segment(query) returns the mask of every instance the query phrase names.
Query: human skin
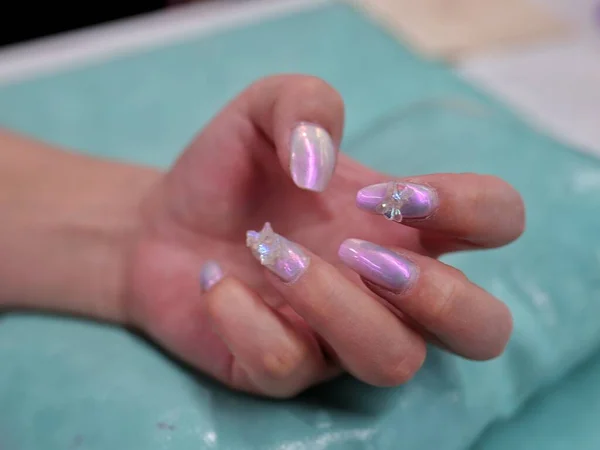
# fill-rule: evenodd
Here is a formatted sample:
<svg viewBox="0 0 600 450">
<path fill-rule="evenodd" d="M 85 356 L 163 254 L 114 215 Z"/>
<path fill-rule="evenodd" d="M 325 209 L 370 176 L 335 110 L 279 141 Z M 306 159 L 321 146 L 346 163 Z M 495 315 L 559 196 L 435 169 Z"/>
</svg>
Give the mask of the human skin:
<svg viewBox="0 0 600 450">
<path fill-rule="evenodd" d="M 432 174 L 401 180 L 369 169 L 343 154 L 320 153 L 318 147 L 294 147 L 298 124 L 316 126 L 303 131 L 306 141 L 339 148 L 343 127 L 343 102 L 335 90 L 319 79 L 298 75 L 268 77 L 253 84 L 224 108 L 166 171 L 85 156 L 5 131 L 0 136 L 0 308 L 41 310 L 79 315 L 138 328 L 187 363 L 235 389 L 275 397 L 288 397 L 345 371 L 372 385 L 389 386 L 405 383 L 418 371 L 425 358 L 427 341 L 468 358 L 485 361 L 501 354 L 510 336 L 512 321 L 506 305 L 472 283 L 459 271 L 436 260 L 443 253 L 501 247 L 518 238 L 524 229 L 524 208 L 520 195 L 500 178 L 474 174 Z M 246 231 L 260 229 L 268 221 L 300 265 L 290 273 L 271 261 L 261 265 L 246 244 Z M 391 181 L 409 182 L 417 191 L 403 211 L 402 223 L 386 220 L 377 209 L 377 199 L 387 192 L 381 187 L 361 188 Z"/>
</svg>

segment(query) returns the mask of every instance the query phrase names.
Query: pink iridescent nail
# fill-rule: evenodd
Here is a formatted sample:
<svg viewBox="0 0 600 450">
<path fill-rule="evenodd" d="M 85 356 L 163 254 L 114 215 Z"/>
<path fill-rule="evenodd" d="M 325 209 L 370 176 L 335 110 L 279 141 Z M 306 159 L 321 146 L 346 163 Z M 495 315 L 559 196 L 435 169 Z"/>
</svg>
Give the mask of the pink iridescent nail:
<svg viewBox="0 0 600 450">
<path fill-rule="evenodd" d="M 247 245 L 256 259 L 264 266 L 270 270 L 286 283 L 293 283 L 299 279 L 308 267 L 310 260 L 298 245 L 275 233 L 268 221 L 260 232 L 250 230 L 247 233 Z"/>
<path fill-rule="evenodd" d="M 418 267 L 411 261 L 399 254 L 384 247 L 366 241 L 355 239 L 348 239 L 341 244 L 338 254 L 343 263 L 367 280 L 375 284 L 393 292 L 401 292 L 406 290 L 414 283 L 418 276 Z"/>
<path fill-rule="evenodd" d="M 428 217 L 434 212 L 438 205 L 438 198 L 435 190 L 428 186 L 413 183 L 392 181 L 392 182 L 377 184 L 365 187 L 358 192 L 356 199 L 357 206 L 362 209 L 373 213 L 380 214 L 388 219 L 396 222 L 400 222 L 404 219 L 422 219 Z"/>
<path fill-rule="evenodd" d="M 303 122 L 294 128 L 292 132 L 290 146 L 290 172 L 293 180 L 298 187 L 305 189 L 320 192 L 324 190 L 329 182 L 333 174 L 337 157 L 337 153 L 332 140 L 328 132 L 323 128 L 314 124 Z"/>
<path fill-rule="evenodd" d="M 205 292 L 211 288 L 219 281 L 223 278 L 223 272 L 220 266 L 217 262 L 213 261 L 206 261 L 202 267 L 200 273 L 200 286 L 202 291 Z"/>
</svg>

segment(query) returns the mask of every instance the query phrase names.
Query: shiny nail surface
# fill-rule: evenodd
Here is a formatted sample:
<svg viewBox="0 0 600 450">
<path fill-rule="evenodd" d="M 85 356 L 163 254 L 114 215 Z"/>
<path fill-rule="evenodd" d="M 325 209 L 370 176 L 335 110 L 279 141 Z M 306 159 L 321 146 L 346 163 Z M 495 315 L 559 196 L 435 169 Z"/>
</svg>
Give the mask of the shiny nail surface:
<svg viewBox="0 0 600 450">
<path fill-rule="evenodd" d="M 268 221 L 260 232 L 251 230 L 247 232 L 247 245 L 256 259 L 280 278 L 287 283 L 293 283 L 299 279 L 309 266 L 310 259 L 302 250 L 298 245 L 275 233 Z"/>
<path fill-rule="evenodd" d="M 356 203 L 359 208 L 371 212 L 382 215 L 388 219 L 396 222 L 400 222 L 404 219 L 419 219 L 426 218 L 434 212 L 438 205 L 438 198 L 436 192 L 430 187 L 414 183 L 400 182 L 392 182 L 377 184 L 365 187 L 358 192 L 356 199 Z"/>
<path fill-rule="evenodd" d="M 219 264 L 215 261 L 206 261 L 203 265 L 200 271 L 200 286 L 202 291 L 204 292 L 208 291 L 211 287 L 223 278 L 223 272 Z"/>
<path fill-rule="evenodd" d="M 336 161 L 337 153 L 332 140 L 328 132 L 323 128 L 314 124 L 303 122 L 296 126 L 292 132 L 290 146 L 290 172 L 293 180 L 297 186 L 304 189 L 321 192 L 325 189 L 333 174 Z"/>
<path fill-rule="evenodd" d="M 366 241 L 355 239 L 348 239 L 341 244 L 338 254 L 344 264 L 356 272 L 364 278 L 377 285 L 394 292 L 402 292 L 411 286 L 418 276 L 418 268 L 415 264 L 399 254 L 388 249 Z"/>
</svg>

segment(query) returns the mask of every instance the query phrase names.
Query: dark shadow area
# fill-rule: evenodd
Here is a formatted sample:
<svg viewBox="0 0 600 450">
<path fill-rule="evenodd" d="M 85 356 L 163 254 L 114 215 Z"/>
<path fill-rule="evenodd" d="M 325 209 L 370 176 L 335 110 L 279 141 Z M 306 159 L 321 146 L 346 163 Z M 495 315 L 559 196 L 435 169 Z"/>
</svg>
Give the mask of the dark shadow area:
<svg viewBox="0 0 600 450">
<path fill-rule="evenodd" d="M 0 7 L 0 47 L 66 32 L 158 10 L 168 5 L 166 0 L 154 0 L 115 2 L 72 2 L 60 1 L 38 2 L 20 2 L 15 0 L 3 2 Z"/>
</svg>

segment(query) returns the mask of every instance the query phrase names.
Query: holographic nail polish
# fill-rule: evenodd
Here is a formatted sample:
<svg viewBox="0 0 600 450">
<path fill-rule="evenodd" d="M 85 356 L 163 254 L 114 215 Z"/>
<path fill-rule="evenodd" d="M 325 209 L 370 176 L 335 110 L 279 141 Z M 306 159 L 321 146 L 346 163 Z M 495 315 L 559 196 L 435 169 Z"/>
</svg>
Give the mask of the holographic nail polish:
<svg viewBox="0 0 600 450">
<path fill-rule="evenodd" d="M 286 283 L 293 283 L 299 279 L 309 266 L 310 259 L 298 245 L 275 233 L 268 221 L 260 232 L 250 230 L 247 233 L 247 245 L 251 250 L 255 258 L 264 266 L 270 270 Z"/>
<path fill-rule="evenodd" d="M 418 267 L 414 263 L 403 256 L 393 251 L 370 242 L 357 239 L 348 239 L 341 244 L 338 254 L 343 263 L 367 280 L 375 284 L 393 292 L 402 292 L 409 288 L 415 281 L 418 276 Z"/>
<path fill-rule="evenodd" d="M 213 261 L 206 261 L 203 265 L 200 271 L 200 285 L 202 292 L 206 292 L 219 281 L 223 278 L 223 272 L 220 266 L 217 262 Z"/>
<path fill-rule="evenodd" d="M 337 157 L 337 153 L 332 140 L 328 132 L 323 128 L 317 125 L 305 122 L 302 122 L 296 126 L 292 132 L 290 146 L 290 172 L 293 180 L 298 187 L 305 189 L 320 192 L 324 190 L 329 182 L 333 174 Z"/>
<path fill-rule="evenodd" d="M 422 219 L 429 216 L 434 212 L 438 205 L 438 200 L 436 192 L 430 187 L 423 185 L 413 183 L 392 181 L 392 182 L 377 184 L 365 187 L 358 192 L 356 199 L 356 203 L 359 208 L 371 212 L 382 215 L 388 219 L 396 222 L 400 222 L 404 219 Z"/>
</svg>

